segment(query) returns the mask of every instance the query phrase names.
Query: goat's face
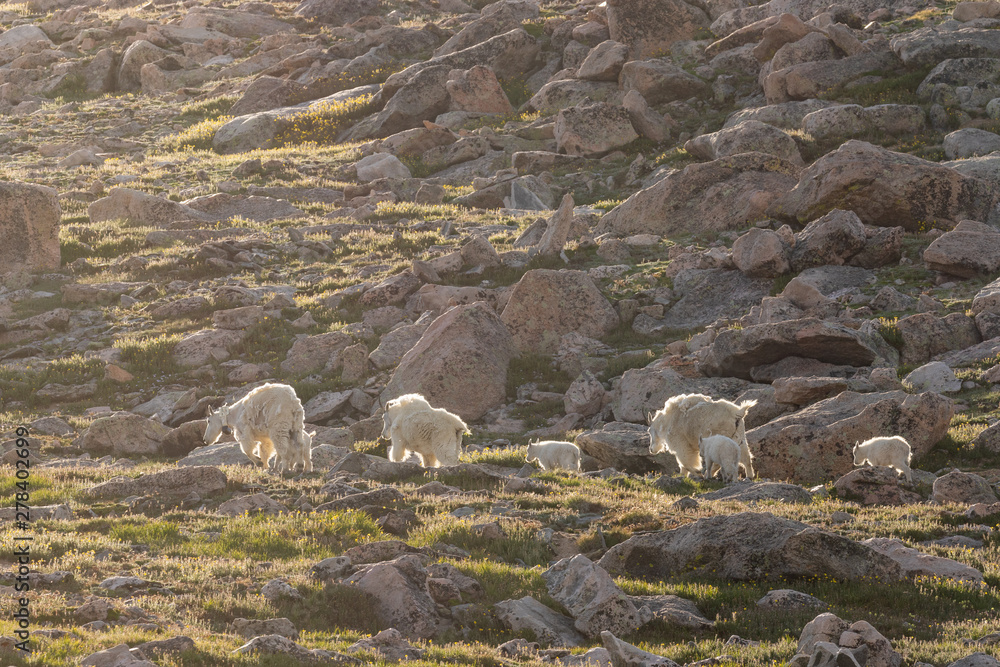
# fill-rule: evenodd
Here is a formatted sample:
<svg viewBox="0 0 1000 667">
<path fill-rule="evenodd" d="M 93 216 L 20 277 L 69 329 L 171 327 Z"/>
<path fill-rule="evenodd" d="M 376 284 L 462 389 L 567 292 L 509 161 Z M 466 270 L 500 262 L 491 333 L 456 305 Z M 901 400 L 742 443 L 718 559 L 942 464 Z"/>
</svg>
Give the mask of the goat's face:
<svg viewBox="0 0 1000 667">
<path fill-rule="evenodd" d="M 383 415 L 383 419 L 384 425 L 383 430 L 381 434 L 381 439 L 390 439 L 391 435 L 392 423 L 392 416 L 391 412 L 387 409 Z"/>
<path fill-rule="evenodd" d="M 655 422 L 648 429 L 650 440 L 649 452 L 654 455 L 662 452 L 666 449 L 666 445 L 660 434 L 660 430 Z"/>
<path fill-rule="evenodd" d="M 866 458 L 864 454 L 859 451 L 859 445 L 856 443 L 852 451 L 854 459 L 854 465 L 859 466 L 863 464 Z"/>
<path fill-rule="evenodd" d="M 530 441 L 527 447 L 526 458 L 526 462 L 533 462 L 538 460 L 537 451 L 537 441 L 533 443 Z"/>
<path fill-rule="evenodd" d="M 228 415 L 228 408 L 224 407 L 219 410 L 214 412 L 210 412 L 208 416 L 206 430 L 203 437 L 205 443 L 209 445 L 214 444 L 220 437 L 226 424 L 226 419 Z"/>
</svg>

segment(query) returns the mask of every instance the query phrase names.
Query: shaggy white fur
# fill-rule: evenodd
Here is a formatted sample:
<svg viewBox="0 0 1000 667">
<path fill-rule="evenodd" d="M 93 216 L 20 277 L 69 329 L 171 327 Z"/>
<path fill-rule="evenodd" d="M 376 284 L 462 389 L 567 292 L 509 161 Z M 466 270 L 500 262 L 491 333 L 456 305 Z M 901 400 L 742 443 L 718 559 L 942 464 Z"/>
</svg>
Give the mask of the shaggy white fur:
<svg viewBox="0 0 1000 667">
<path fill-rule="evenodd" d="M 905 475 L 907 481 L 912 483 L 912 476 L 909 464 L 912 456 L 911 446 L 902 436 L 892 436 L 890 437 L 875 437 L 853 447 L 854 461 L 856 466 L 862 465 L 867 461 L 873 466 L 888 466 Z"/>
<path fill-rule="evenodd" d="M 389 460 L 396 462 L 404 460 L 410 452 L 416 453 L 424 467 L 434 467 L 458 465 L 463 433 L 468 432 L 468 427 L 459 417 L 442 408 L 433 408 L 424 397 L 418 394 L 407 394 L 386 402 L 383 418 L 384 426 L 381 437 L 392 441 L 388 454 Z"/>
<path fill-rule="evenodd" d="M 738 470 L 741 451 L 740 445 L 732 438 L 722 435 L 715 435 L 700 439 L 699 446 L 703 474 L 706 479 L 712 477 L 718 471 L 723 482 L 728 484 L 735 482 L 738 478 Z"/>
<path fill-rule="evenodd" d="M 681 473 L 690 476 L 699 472 L 702 468 L 699 450 L 699 440 L 710 435 L 724 435 L 738 441 L 741 452 L 739 463 L 744 469 L 748 478 L 755 476 L 745 432 L 745 418 L 748 410 L 756 404 L 755 399 L 737 404 L 724 400 L 715 400 L 708 396 L 700 394 L 682 394 L 671 398 L 665 402 L 664 408 L 649 416 L 650 453 L 655 454 L 665 451 L 671 452 L 677 460 Z"/>
<path fill-rule="evenodd" d="M 226 426 L 230 427 L 243 452 L 256 464 L 268 467 L 271 457 L 275 457 L 274 466 L 279 473 L 301 464 L 303 472 L 312 471 L 311 448 L 312 434 L 304 432 L 304 412 L 301 403 L 292 387 L 284 384 L 269 383 L 255 388 L 240 400 L 209 414 L 204 440 L 208 445 L 216 442 Z"/>
<path fill-rule="evenodd" d="M 581 452 L 578 446 L 573 443 L 565 441 L 537 441 L 528 444 L 526 458 L 528 462 L 537 461 L 543 470 L 550 470 L 556 468 L 578 471 L 580 470 Z"/>
</svg>

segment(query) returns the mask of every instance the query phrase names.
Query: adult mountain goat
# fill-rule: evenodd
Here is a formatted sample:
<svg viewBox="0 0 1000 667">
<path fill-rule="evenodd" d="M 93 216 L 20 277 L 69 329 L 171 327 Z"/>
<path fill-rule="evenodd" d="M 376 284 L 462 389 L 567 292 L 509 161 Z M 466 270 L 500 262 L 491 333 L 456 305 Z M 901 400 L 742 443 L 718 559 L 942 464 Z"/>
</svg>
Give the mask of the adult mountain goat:
<svg viewBox="0 0 1000 667">
<path fill-rule="evenodd" d="M 699 446 L 699 439 L 713 435 L 723 435 L 736 441 L 740 446 L 739 464 L 743 467 L 748 478 L 755 476 L 745 432 L 745 418 L 748 410 L 756 404 L 755 399 L 738 404 L 722 399 L 716 400 L 701 394 L 681 394 L 668 399 L 663 408 L 649 417 L 650 453 L 655 455 L 667 450 L 675 456 L 681 473 L 688 476 L 701 472 L 702 468 Z"/>
<path fill-rule="evenodd" d="M 410 452 L 416 453 L 425 468 L 458 465 L 463 435 L 469 429 L 459 417 L 442 408 L 433 408 L 424 397 L 418 394 L 407 394 L 386 402 L 383 418 L 384 426 L 381 437 L 392 441 L 388 454 L 389 461 L 402 462 Z"/>
<path fill-rule="evenodd" d="M 246 396 L 232 404 L 210 413 L 204 437 L 205 444 L 215 444 L 226 427 L 230 427 L 241 449 L 255 464 L 268 467 L 271 457 L 275 457 L 274 467 L 280 472 L 301 465 L 303 472 L 312 471 L 311 454 L 312 433 L 304 431 L 304 413 L 302 405 L 293 388 L 284 384 L 268 383 L 253 389 Z"/>
<path fill-rule="evenodd" d="M 863 465 L 867 461 L 873 466 L 888 466 L 905 475 L 907 481 L 912 482 L 911 470 L 909 464 L 912 456 L 911 447 L 907 441 L 901 436 L 894 436 L 890 437 L 876 437 L 854 446 L 853 450 L 855 466 Z"/>
</svg>

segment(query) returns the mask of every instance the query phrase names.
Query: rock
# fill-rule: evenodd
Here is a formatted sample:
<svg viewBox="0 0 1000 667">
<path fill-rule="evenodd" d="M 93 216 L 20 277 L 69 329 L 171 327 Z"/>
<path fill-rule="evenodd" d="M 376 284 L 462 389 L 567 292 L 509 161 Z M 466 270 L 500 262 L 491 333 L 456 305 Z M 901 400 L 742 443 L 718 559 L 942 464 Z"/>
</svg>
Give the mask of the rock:
<svg viewBox="0 0 1000 667">
<path fill-rule="evenodd" d="M 981 288 L 973 299 L 972 308 L 973 314 L 977 316 L 983 313 L 1000 313 L 1000 279 L 996 279 Z"/>
<path fill-rule="evenodd" d="M 227 476 L 217 468 L 209 466 L 195 466 L 167 470 L 162 472 L 148 474 L 132 479 L 117 478 L 90 488 L 85 491 L 85 495 L 94 498 L 126 497 L 132 495 L 145 495 L 186 496 L 194 492 L 203 497 L 214 494 L 226 488 Z"/>
<path fill-rule="evenodd" d="M 449 79 L 444 83 L 450 97 L 450 110 L 455 111 L 463 111 L 494 114 L 504 114 L 513 112 L 513 108 L 493 71 L 487 67 L 477 66 L 465 71 L 455 70 L 449 73 Z"/>
<path fill-rule="evenodd" d="M 840 378 L 814 377 L 795 377 L 777 378 L 771 383 L 775 390 L 774 398 L 777 402 L 803 406 L 838 394 L 848 388 L 848 381 Z"/>
<path fill-rule="evenodd" d="M 287 354 L 280 368 L 287 373 L 296 374 L 304 374 L 324 369 L 334 358 L 338 359 L 341 352 L 354 341 L 348 334 L 341 332 L 331 332 L 329 333 L 298 337 Z"/>
<path fill-rule="evenodd" d="M 160 453 L 162 442 L 170 431 L 166 426 L 138 415 L 125 412 L 119 412 L 110 416 L 95 420 L 83 434 L 80 446 L 83 450 L 96 454 L 104 454 L 109 453 L 115 456 L 131 456 L 156 455 Z"/>
<path fill-rule="evenodd" d="M 285 507 L 263 492 L 255 494 L 232 499 L 219 505 L 217 513 L 227 516 L 241 516 L 247 514 L 278 514 L 288 511 Z"/>
<path fill-rule="evenodd" d="M 854 444 L 876 436 L 890 434 L 901 435 L 910 443 L 914 461 L 926 454 L 947 432 L 954 409 L 951 400 L 930 392 L 917 395 L 908 395 L 901 391 L 862 394 L 846 391 L 835 397 L 821 401 L 795 413 L 780 417 L 747 433 L 750 449 L 754 456 L 754 466 L 762 477 L 790 479 L 803 483 L 821 483 L 850 472 L 853 467 L 851 452 Z M 830 429 L 829 425 L 835 423 L 838 429 Z"/>
<path fill-rule="evenodd" d="M 390 276 L 378 284 L 365 291 L 359 300 L 361 304 L 370 307 L 380 307 L 388 305 L 404 303 L 409 296 L 419 289 L 422 283 L 412 272 L 408 271 L 403 272 Z"/>
<path fill-rule="evenodd" d="M 53 271 L 58 270 L 60 263 L 59 231 L 61 212 L 56 191 L 48 187 L 18 182 L 0 182 L 0 235 L 5 241 L 0 251 L 0 277 L 6 274 Z M 2 34 L 0 39 L 12 32 L 13 28 Z M 35 27 L 26 25 L 17 28 Z"/>
<path fill-rule="evenodd" d="M 436 605 L 427 592 L 427 573 L 417 555 L 403 555 L 391 561 L 377 563 L 363 568 L 344 581 L 344 585 L 353 586 L 369 595 L 376 600 L 376 612 L 383 624 L 395 628 L 404 636 L 411 639 L 433 639 L 449 629 L 450 623 L 438 614 Z"/>
<path fill-rule="evenodd" d="M 945 136 L 943 143 L 946 157 L 950 160 L 986 155 L 1000 149 L 1000 135 L 984 130 L 973 128 L 964 128 L 950 133 Z"/>
<path fill-rule="evenodd" d="M 189 637 L 183 635 L 179 635 L 165 640 L 157 640 L 145 642 L 136 647 L 145 654 L 154 655 L 159 655 L 169 653 L 180 653 L 186 651 L 194 651 L 196 647 L 194 640 Z"/>
<path fill-rule="evenodd" d="M 397 158 L 393 155 L 385 153 L 375 153 L 360 160 L 355 165 L 359 182 L 365 183 L 384 178 L 393 178 L 406 179 L 411 178 L 410 170 Z"/>
<path fill-rule="evenodd" d="M 566 414 L 575 413 L 588 417 L 598 413 L 602 408 L 606 392 L 600 382 L 590 372 L 585 370 L 570 386 L 565 393 L 563 401 Z"/>
<path fill-rule="evenodd" d="M 510 630 L 515 633 L 525 630 L 532 632 L 539 642 L 548 646 L 563 646 L 570 647 L 585 645 L 585 637 L 575 629 L 573 620 L 554 611 L 528 595 L 520 599 L 500 602 L 494 605 L 495 612 L 500 621 Z"/>
<path fill-rule="evenodd" d="M 88 215 L 92 223 L 118 219 L 125 219 L 139 225 L 164 226 L 170 223 L 191 221 L 202 222 L 215 221 L 214 217 L 183 204 L 128 188 L 113 188 L 106 197 L 97 200 L 88 206 Z"/>
<path fill-rule="evenodd" d="M 650 619 L 651 615 L 644 617 L 612 580 L 608 574 L 581 554 L 557 562 L 542 574 L 550 595 L 567 609 L 574 618 L 576 629 L 588 636 L 595 637 L 605 630 L 622 634 L 630 633 Z"/>
<path fill-rule="evenodd" d="M 923 363 L 939 355 L 955 350 L 964 350 L 970 348 L 980 342 L 980 337 L 974 320 L 963 313 L 952 313 L 940 319 L 932 313 L 919 313 L 896 320 L 896 327 L 902 340 L 900 361 L 905 364 Z"/>
<path fill-rule="evenodd" d="M 852 256 L 864 248 L 866 241 L 865 226 L 854 212 L 835 209 L 811 222 L 795 236 L 796 242 L 790 257 L 792 269 L 797 272 L 813 266 L 830 265 L 842 265 Z"/>
<path fill-rule="evenodd" d="M 900 568 L 894 561 L 857 542 L 798 522 L 776 517 L 768 513 L 745 512 L 726 516 L 715 516 L 698 520 L 675 529 L 634 536 L 608 550 L 598 563 L 613 576 L 633 576 L 651 579 L 667 578 L 681 572 L 713 572 L 714 576 L 743 581 L 815 576 L 823 573 L 839 580 L 856 581 L 871 577 L 889 581 L 900 580 Z"/>
<path fill-rule="evenodd" d="M 325 558 L 310 569 L 310 576 L 321 581 L 337 580 L 352 570 L 352 564 L 350 558 L 343 556 Z"/>
<path fill-rule="evenodd" d="M 73 511 L 68 504 L 38 506 L 33 506 L 29 508 L 29 513 L 32 521 L 37 520 L 63 520 L 70 521 L 74 519 L 74 515 Z M 13 522 L 17 519 L 17 515 L 21 508 L 16 507 L 10 507 L 0 508 L 0 520 Z"/>
<path fill-rule="evenodd" d="M 779 235 L 768 229 L 752 228 L 735 241 L 733 247 L 733 261 L 737 268 L 748 276 L 756 278 L 773 278 L 788 272 L 790 268 L 787 250 Z"/>
<path fill-rule="evenodd" d="M 598 338 L 607 334 L 619 325 L 618 315 L 587 274 L 577 271 L 558 271 L 543 269 L 535 269 L 527 272 L 515 286 L 501 315 L 501 319 L 518 350 L 552 355 L 557 350 L 562 334 L 576 332 L 585 336 Z"/>
<path fill-rule="evenodd" d="M 776 156 L 795 166 L 805 166 L 793 137 L 773 126 L 756 120 L 746 120 L 734 126 L 724 128 L 716 132 L 699 136 L 685 143 L 684 150 L 701 160 L 714 160 L 742 153 L 757 152 Z"/>
<path fill-rule="evenodd" d="M 821 158 L 802 172 L 798 184 L 785 194 L 775 199 L 768 209 L 768 214 L 783 220 L 806 222 L 837 208 L 855 212 L 865 224 L 890 227 L 902 226 L 908 231 L 917 231 L 924 225 L 934 222 L 950 227 L 958 220 L 969 219 L 986 220 L 996 200 L 992 187 L 978 179 L 967 177 L 953 169 L 906 154 L 896 153 L 861 141 L 851 140 Z M 883 178 L 881 174 L 891 174 L 891 178 Z"/>
<path fill-rule="evenodd" d="M 347 653 L 351 654 L 362 651 L 376 654 L 384 660 L 394 662 L 405 660 L 419 659 L 424 655 L 425 650 L 411 645 L 396 628 L 388 628 L 371 637 L 363 638 L 353 644 L 346 649 Z"/>
<path fill-rule="evenodd" d="M 294 10 L 295 15 L 315 20 L 321 23 L 337 26 L 352 23 L 365 16 L 376 16 L 379 12 L 380 0 L 303 0 Z"/>
<path fill-rule="evenodd" d="M 278 602 L 284 599 L 302 600 L 303 596 L 298 590 L 290 585 L 285 581 L 281 579 L 274 579 L 267 582 L 261 589 L 260 594 L 266 599 L 273 602 Z"/>
<path fill-rule="evenodd" d="M 514 341 L 504 324 L 484 302 L 478 302 L 470 305 L 454 307 L 433 321 L 415 346 L 406 353 L 380 397 L 381 404 L 404 393 L 421 393 L 433 406 L 447 409 L 467 420 L 477 420 L 488 411 L 497 407 L 505 401 L 507 369 L 515 351 Z"/>
<path fill-rule="evenodd" d="M 979 584 L 983 582 L 983 574 L 979 571 L 972 567 L 947 558 L 922 553 L 915 549 L 905 546 L 901 540 L 894 538 L 870 538 L 862 542 L 880 553 L 887 555 L 898 563 L 902 569 L 904 576 L 911 577 L 931 577 L 935 579 L 949 579 Z"/>
<path fill-rule="evenodd" d="M 628 60 L 628 47 L 613 40 L 606 40 L 593 48 L 577 70 L 577 78 L 585 80 L 604 81 L 617 81 L 622 67 Z"/>
<path fill-rule="evenodd" d="M 773 482 L 755 482 L 745 479 L 729 485 L 722 489 L 696 495 L 697 500 L 728 500 L 739 501 L 748 503 L 773 500 L 784 503 L 812 503 L 812 497 L 808 491 L 799 486 L 792 484 Z"/>
<path fill-rule="evenodd" d="M 461 254 L 463 263 L 468 266 L 489 268 L 502 265 L 502 261 L 493 245 L 483 235 L 475 235 L 461 248 Z"/>
<path fill-rule="evenodd" d="M 248 465 L 254 465 L 251 461 L 242 451 L 238 443 L 234 442 L 223 442 L 212 445 L 196 447 L 186 456 L 177 462 L 177 467 L 194 466 Z"/>
<path fill-rule="evenodd" d="M 847 139 L 859 138 L 873 135 L 910 136 L 924 131 L 926 123 L 923 109 L 919 106 L 890 104 L 865 107 L 859 105 L 845 104 L 814 111 L 806 115 L 802 121 L 802 129 L 819 142 L 841 142 Z"/>
<path fill-rule="evenodd" d="M 858 468 L 839 478 L 834 485 L 839 497 L 856 501 L 866 506 L 877 505 L 900 505 L 918 503 L 921 499 L 919 495 L 902 489 L 899 485 L 896 471 L 887 466 Z"/>
<path fill-rule="evenodd" d="M 207 424 L 207 420 L 195 420 L 186 422 L 168 432 L 161 440 L 159 451 L 164 455 L 171 457 L 185 457 L 205 444 L 203 438 Z"/>
<path fill-rule="evenodd" d="M 778 589 L 769 591 L 766 595 L 756 602 L 756 606 L 761 609 L 774 610 L 796 611 L 827 607 L 826 603 L 811 595 L 790 589 Z"/>
<path fill-rule="evenodd" d="M 672 595 L 655 595 L 651 596 L 628 596 L 637 609 L 648 607 L 654 619 L 674 626 L 696 630 L 702 630 L 714 627 L 714 622 L 708 620 L 698 609 L 693 601 Z"/>
<path fill-rule="evenodd" d="M 236 330 L 249 328 L 264 320 L 265 316 L 263 307 L 259 306 L 245 306 L 238 308 L 221 310 L 215 311 L 212 315 L 213 326 L 218 329 L 229 329 Z"/>
<path fill-rule="evenodd" d="M 143 66 L 160 60 L 171 55 L 169 51 L 162 49 L 148 41 L 140 39 L 135 41 L 126 49 L 122 55 L 117 77 L 118 89 L 124 91 L 138 91 L 141 87 L 140 73 Z"/>
<path fill-rule="evenodd" d="M 953 371 L 944 362 L 931 362 L 919 367 L 907 375 L 902 381 L 904 386 L 908 391 L 915 392 L 932 391 L 938 393 L 948 393 L 960 391 L 963 383 L 957 379 Z"/>
<path fill-rule="evenodd" d="M 234 633 L 246 638 L 252 638 L 264 635 L 277 635 L 291 639 L 298 639 L 299 633 L 292 622 L 286 618 L 276 618 L 264 620 L 256 619 L 235 618 L 230 625 Z"/>
<path fill-rule="evenodd" d="M 618 86 L 610 82 L 583 81 L 575 79 L 562 79 L 548 82 L 523 105 L 524 110 L 546 114 L 556 114 L 562 109 L 588 103 L 601 102 L 617 103 L 621 98 Z"/>
<path fill-rule="evenodd" d="M 665 472 L 672 475 L 678 472 L 676 460 L 672 454 L 664 453 L 653 455 L 649 453 L 650 440 L 646 426 L 615 422 L 604 426 L 602 430 L 584 432 L 574 440 L 583 453 L 597 460 L 598 464 L 601 468 L 614 468 L 618 470 L 626 470 L 635 474 L 643 474 L 649 472 Z"/>
<path fill-rule="evenodd" d="M 878 342 L 868 335 L 835 323 L 811 318 L 804 318 L 773 323 L 755 325 L 740 329 L 728 329 L 719 333 L 699 367 L 703 374 L 711 376 L 731 376 L 749 379 L 753 368 L 778 361 L 791 356 L 810 358 L 835 364 L 844 364 L 866 367 L 886 353 Z"/>
<path fill-rule="evenodd" d="M 561 153 L 591 157 L 596 157 L 626 145 L 639 137 L 634 130 L 628 113 L 623 107 L 612 106 L 602 101 L 585 106 L 579 106 L 563 109 L 558 113 L 555 124 L 555 136 L 558 148 Z"/>
<path fill-rule="evenodd" d="M 996 667 L 1000 662 L 994 657 L 985 653 L 977 652 L 949 664 L 948 667 Z"/>
<path fill-rule="evenodd" d="M 605 648 L 609 653 L 613 667 L 679 667 L 676 663 L 667 658 L 647 652 L 617 638 L 610 632 L 601 632 L 601 639 Z"/>
<path fill-rule="evenodd" d="M 574 202 L 572 194 L 567 193 L 563 198 L 557 211 L 548 221 L 544 232 L 537 245 L 537 253 L 543 255 L 557 255 L 562 252 L 568 238 L 574 218 L 573 216 Z"/>
<path fill-rule="evenodd" d="M 138 649 L 130 649 L 127 644 L 122 644 L 85 656 L 79 664 L 83 667 L 156 667 L 155 663 L 146 660 L 144 654 Z"/>
<path fill-rule="evenodd" d="M 649 57 L 656 57 L 670 52 L 671 45 L 678 41 L 693 39 L 700 29 L 708 29 L 710 21 L 705 12 L 697 6 L 678 0 L 612 0 L 607 6 L 607 23 L 611 39 L 628 46 L 631 60 Z"/>
<path fill-rule="evenodd" d="M 427 328 L 428 324 L 414 324 L 396 328 L 383 335 L 377 348 L 369 354 L 369 359 L 376 368 L 383 370 L 394 367 L 402 358 L 419 340 Z"/>
<path fill-rule="evenodd" d="M 984 503 L 989 504 L 997 502 L 997 496 L 989 483 L 982 477 L 973 473 L 967 473 L 956 470 L 937 478 L 933 484 L 932 500 L 942 504 L 969 504 Z"/>
<path fill-rule="evenodd" d="M 762 153 L 745 153 L 704 163 L 690 165 L 679 172 L 675 171 L 653 185 L 638 192 L 604 216 L 596 229 L 596 233 L 612 232 L 617 235 L 648 233 L 669 236 L 679 233 L 692 233 L 737 229 L 763 217 L 771 202 L 793 188 L 799 173 L 795 166 L 779 158 Z"/>
<path fill-rule="evenodd" d="M 738 110 L 728 117 L 723 127 L 732 127 L 748 120 L 756 120 L 786 130 L 801 130 L 804 117 L 810 113 L 819 109 L 835 106 L 835 103 L 823 100 L 812 99 L 801 101 L 795 101 Z"/>
<path fill-rule="evenodd" d="M 929 269 L 964 278 L 993 274 L 1000 268 L 1000 233 L 991 226 L 966 220 L 961 222 L 958 226 L 933 240 L 924 252 L 923 258 Z"/>
<path fill-rule="evenodd" d="M 678 124 L 668 116 L 663 116 L 651 108 L 643 96 L 636 90 L 629 90 L 621 103 L 629 115 L 633 128 L 642 136 L 656 142 L 662 142 L 669 138 L 671 128 Z"/>
<path fill-rule="evenodd" d="M 246 644 L 234 650 L 233 653 L 242 654 L 258 654 L 285 655 L 297 661 L 310 663 L 315 662 L 329 662 L 333 661 L 340 664 L 360 664 L 360 662 L 348 656 L 337 653 L 333 653 L 320 649 L 308 649 L 281 635 L 274 634 L 255 637 Z"/>
<path fill-rule="evenodd" d="M 959 58 L 981 58 L 1000 57 L 1000 45 L 988 29 L 963 27 L 956 30 L 940 33 L 931 28 L 923 28 L 894 37 L 891 41 L 892 49 L 907 67 L 920 67 L 936 65 L 948 59 Z"/>
<path fill-rule="evenodd" d="M 193 368 L 205 366 L 214 362 L 227 360 L 230 356 L 230 350 L 247 336 L 245 331 L 218 329 L 206 329 L 187 334 L 177 343 L 172 352 L 173 360 L 180 366 L 186 368 Z"/>
<path fill-rule="evenodd" d="M 632 60 L 623 66 L 619 79 L 621 89 L 627 93 L 633 91 L 637 92 L 651 105 L 655 106 L 700 95 L 708 90 L 706 83 L 667 59 L 656 58 L 648 60 Z"/>
<path fill-rule="evenodd" d="M 975 446 L 991 453 L 1000 453 L 1000 422 L 997 422 L 980 432 L 972 442 Z"/>
</svg>

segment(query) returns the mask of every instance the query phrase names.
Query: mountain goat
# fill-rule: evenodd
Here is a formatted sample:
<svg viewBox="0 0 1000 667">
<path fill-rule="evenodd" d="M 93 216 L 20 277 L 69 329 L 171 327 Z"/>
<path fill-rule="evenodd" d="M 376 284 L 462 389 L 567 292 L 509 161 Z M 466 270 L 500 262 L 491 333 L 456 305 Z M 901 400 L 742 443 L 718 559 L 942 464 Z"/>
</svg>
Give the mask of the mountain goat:
<svg viewBox="0 0 1000 667">
<path fill-rule="evenodd" d="M 526 458 L 529 463 L 537 461 L 543 470 L 550 470 L 556 468 L 578 471 L 580 470 L 581 452 L 578 446 L 570 442 L 562 441 L 537 441 L 528 444 Z"/>
<path fill-rule="evenodd" d="M 301 463 L 304 472 L 311 471 L 311 448 L 312 434 L 304 432 L 304 413 L 302 405 L 293 388 L 287 385 L 268 383 L 253 389 L 242 399 L 209 414 L 204 440 L 208 444 L 214 444 L 227 427 L 231 429 L 244 454 L 256 464 L 267 467 L 271 458 L 275 457 L 274 466 L 280 473 Z"/>
<path fill-rule="evenodd" d="M 853 447 L 854 462 L 856 466 L 862 465 L 867 461 L 873 466 L 888 466 L 905 475 L 907 482 L 912 482 L 911 470 L 909 464 L 912 455 L 911 446 L 902 436 L 893 436 L 891 437 L 875 437 Z"/>
<path fill-rule="evenodd" d="M 727 484 L 737 481 L 741 449 L 740 445 L 732 438 L 722 435 L 714 435 L 699 439 L 699 446 L 703 474 L 706 479 L 711 478 L 718 469 L 722 481 Z"/>
<path fill-rule="evenodd" d="M 463 435 L 469 429 L 459 417 L 442 408 L 433 408 L 424 397 L 418 394 L 407 394 L 386 402 L 383 418 L 384 426 L 381 437 L 392 441 L 387 455 L 390 461 L 398 462 L 404 460 L 410 452 L 417 453 L 424 467 L 434 467 L 458 465 Z"/>
<path fill-rule="evenodd" d="M 699 440 L 710 435 L 722 435 L 732 438 L 740 444 L 739 464 L 743 467 L 748 478 L 755 476 L 745 431 L 745 418 L 748 410 L 756 404 L 755 399 L 737 404 L 722 399 L 716 400 L 701 394 L 682 394 L 668 399 L 662 409 L 649 416 L 650 454 L 657 454 L 667 450 L 675 456 L 682 474 L 690 476 L 702 469 L 699 450 Z"/>
</svg>

